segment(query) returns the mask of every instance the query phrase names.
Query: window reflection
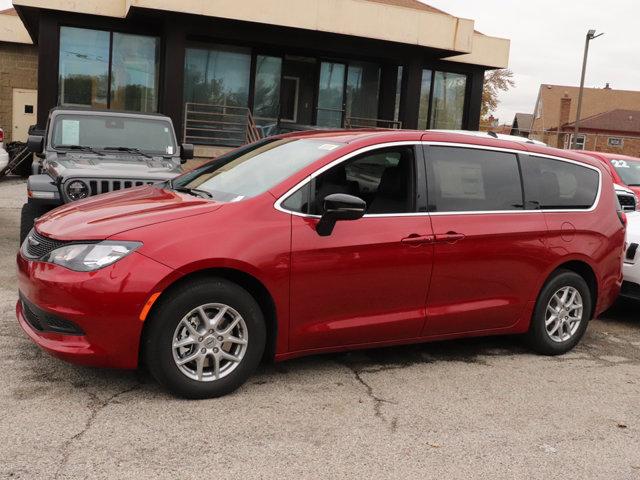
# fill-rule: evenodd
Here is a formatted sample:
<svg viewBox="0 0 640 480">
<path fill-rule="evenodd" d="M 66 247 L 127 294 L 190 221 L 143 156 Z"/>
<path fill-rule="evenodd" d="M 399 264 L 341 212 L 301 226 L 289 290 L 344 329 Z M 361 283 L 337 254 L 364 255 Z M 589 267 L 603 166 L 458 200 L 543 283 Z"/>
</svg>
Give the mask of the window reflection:
<svg viewBox="0 0 640 480">
<path fill-rule="evenodd" d="M 248 107 L 251 60 L 251 56 L 248 49 L 225 46 L 216 46 L 215 49 L 188 48 L 186 54 L 185 85 L 185 101 L 190 102 L 229 106 Z"/>
<path fill-rule="evenodd" d="M 126 34 L 114 33 L 113 38 L 111 94 L 111 109 L 148 112 L 155 112 L 157 108 L 158 76 L 159 66 L 158 60 L 159 40 L 153 37 Z"/>
<path fill-rule="evenodd" d="M 280 83 L 282 64 L 282 58 L 259 55 L 256 58 L 255 88 L 254 93 L 254 116 L 259 123 L 267 123 L 277 121 L 279 112 L 280 94 Z"/>
<path fill-rule="evenodd" d="M 98 108 L 107 108 L 108 96 L 109 52 L 110 37 L 109 32 L 67 27 L 60 28 L 59 75 L 59 104 L 70 106 L 88 106 Z"/>
<path fill-rule="evenodd" d="M 418 129 L 424 129 L 428 128 L 427 122 L 430 103 L 431 87 L 433 72 L 425 68 L 422 72 L 421 86 L 420 93 L 419 106 Z"/>
<path fill-rule="evenodd" d="M 347 116 L 360 118 L 375 119 L 378 117 L 378 105 L 380 78 L 380 68 L 377 64 L 365 62 L 350 62 L 348 67 L 347 86 Z"/>
<path fill-rule="evenodd" d="M 434 80 L 433 99 L 430 127 L 436 129 L 446 129 L 457 130 L 462 129 L 466 88 L 467 75 L 445 72 L 435 72 Z"/>
</svg>

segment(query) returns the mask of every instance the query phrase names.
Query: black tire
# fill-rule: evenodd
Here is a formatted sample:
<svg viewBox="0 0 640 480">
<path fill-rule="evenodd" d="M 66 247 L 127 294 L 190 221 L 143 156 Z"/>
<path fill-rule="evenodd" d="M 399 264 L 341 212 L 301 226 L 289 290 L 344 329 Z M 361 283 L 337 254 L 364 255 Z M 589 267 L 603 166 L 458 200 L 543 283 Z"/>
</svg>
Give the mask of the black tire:
<svg viewBox="0 0 640 480">
<path fill-rule="evenodd" d="M 234 283 L 221 278 L 198 279 L 182 286 L 162 297 L 154 308 L 144 334 L 142 349 L 145 365 L 156 380 L 174 394 L 185 398 L 196 399 L 218 397 L 232 392 L 242 385 L 254 371 L 260 362 L 264 351 L 266 339 L 266 329 L 263 313 L 255 299 L 246 290 Z M 218 303 L 228 305 L 243 317 L 248 333 L 248 342 L 244 356 L 233 371 L 218 379 L 207 382 L 190 378 L 180 371 L 173 358 L 173 335 L 182 318 L 195 308 L 208 303 Z"/>
<path fill-rule="evenodd" d="M 530 328 L 525 338 L 531 349 L 540 354 L 553 356 L 566 353 L 574 348 L 579 342 L 586 331 L 592 310 L 593 301 L 590 289 L 584 279 L 578 274 L 572 271 L 562 269 L 555 272 L 545 284 L 542 289 L 538 298 L 532 318 Z M 554 294 L 564 287 L 573 287 L 581 294 L 583 307 L 580 325 L 573 335 L 565 341 L 560 342 L 552 340 L 545 326 L 547 307 Z"/>
<path fill-rule="evenodd" d="M 52 209 L 50 207 L 40 206 L 28 203 L 25 203 L 21 210 L 20 233 L 20 246 L 22 244 L 33 227 L 35 220 Z"/>
</svg>

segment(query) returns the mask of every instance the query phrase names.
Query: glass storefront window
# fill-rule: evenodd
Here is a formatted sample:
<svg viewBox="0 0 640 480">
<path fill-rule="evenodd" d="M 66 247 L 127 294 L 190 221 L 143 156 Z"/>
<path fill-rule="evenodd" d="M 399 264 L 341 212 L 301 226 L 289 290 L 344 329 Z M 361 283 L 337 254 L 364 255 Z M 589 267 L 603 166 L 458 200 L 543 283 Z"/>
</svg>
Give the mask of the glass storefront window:
<svg viewBox="0 0 640 480">
<path fill-rule="evenodd" d="M 347 82 L 347 93 L 346 113 L 348 117 L 375 119 L 378 117 L 378 103 L 380 83 L 380 68 L 377 64 L 365 62 L 350 62 L 348 67 Z"/>
<path fill-rule="evenodd" d="M 433 101 L 432 103 L 430 127 L 434 129 L 440 129 L 457 130 L 462 129 L 466 90 L 466 83 L 467 79 L 467 75 L 436 71 L 434 77 Z"/>
<path fill-rule="evenodd" d="M 256 58 L 255 84 L 254 95 L 254 106 L 253 110 L 254 116 L 259 123 L 267 123 L 277 121 L 279 115 L 280 105 L 280 85 L 282 65 L 282 58 L 259 55 Z"/>
<path fill-rule="evenodd" d="M 249 49 L 226 46 L 217 46 L 213 49 L 188 48 L 186 52 L 185 69 L 185 102 L 191 102 L 225 106 L 248 107 L 251 62 L 251 57 Z"/>
<path fill-rule="evenodd" d="M 155 37 L 114 33 L 106 31 L 69 27 L 60 27 L 59 77 L 59 95 L 58 104 L 66 106 L 85 106 L 104 109 L 109 108 L 121 110 L 151 112 L 157 111 L 158 97 L 159 57 L 159 39 Z M 111 74 L 111 86 L 108 82 Z"/>
<path fill-rule="evenodd" d="M 108 86 L 110 47 L 110 36 L 109 32 L 67 27 L 60 28 L 59 75 L 59 104 L 70 106 L 86 106 L 98 108 L 108 108 Z"/>
<path fill-rule="evenodd" d="M 419 105 L 418 128 L 421 129 L 425 129 L 428 127 L 427 123 L 430 104 L 431 87 L 433 72 L 425 68 L 422 72 L 421 87 L 420 92 Z"/>
<path fill-rule="evenodd" d="M 400 120 L 400 106 L 402 90 L 403 66 L 397 66 L 397 70 L 396 89 L 395 100 L 394 119 L 396 122 Z"/>
<path fill-rule="evenodd" d="M 341 128 L 343 119 L 344 108 L 343 104 L 344 98 L 344 85 L 346 69 L 345 64 L 328 62 L 321 62 L 317 108 L 317 125 L 326 127 Z"/>
<path fill-rule="evenodd" d="M 116 33 L 113 33 L 111 88 L 111 98 L 110 107 L 114 109 L 131 111 L 152 112 L 157 111 L 157 100 L 159 68 L 159 39 L 154 37 Z"/>
</svg>

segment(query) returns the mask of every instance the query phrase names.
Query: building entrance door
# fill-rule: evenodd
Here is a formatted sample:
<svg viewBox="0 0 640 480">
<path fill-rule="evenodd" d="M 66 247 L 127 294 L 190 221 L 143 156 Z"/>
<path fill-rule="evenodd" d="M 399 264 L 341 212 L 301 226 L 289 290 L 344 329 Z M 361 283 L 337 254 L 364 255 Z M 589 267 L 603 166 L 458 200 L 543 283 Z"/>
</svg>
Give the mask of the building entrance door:
<svg viewBox="0 0 640 480">
<path fill-rule="evenodd" d="M 12 141 L 17 141 L 26 142 L 28 137 L 29 127 L 37 123 L 37 91 L 35 90 L 13 88 L 12 118 L 12 128 L 11 137 Z"/>
<path fill-rule="evenodd" d="M 347 67 L 345 63 L 330 62 L 322 61 L 320 67 L 319 82 L 317 102 L 317 110 L 316 125 L 324 127 L 342 128 L 344 121 L 344 116 L 346 108 L 346 100 L 345 96 Z"/>
</svg>

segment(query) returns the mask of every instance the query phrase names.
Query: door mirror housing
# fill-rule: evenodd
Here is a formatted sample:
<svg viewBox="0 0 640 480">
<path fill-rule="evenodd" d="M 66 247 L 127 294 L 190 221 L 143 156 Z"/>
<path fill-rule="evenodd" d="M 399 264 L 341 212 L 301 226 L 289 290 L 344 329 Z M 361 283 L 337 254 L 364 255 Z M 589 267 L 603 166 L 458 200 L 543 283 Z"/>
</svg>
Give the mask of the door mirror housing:
<svg viewBox="0 0 640 480">
<path fill-rule="evenodd" d="M 27 147 L 29 151 L 37 155 L 42 153 L 44 148 L 44 137 L 40 135 L 29 135 L 27 142 Z"/>
<path fill-rule="evenodd" d="M 186 143 L 181 145 L 180 159 L 182 164 L 186 163 L 186 161 L 194 158 L 194 145 L 192 144 L 186 144 Z"/>
<path fill-rule="evenodd" d="M 323 201 L 323 214 L 316 228 L 317 233 L 321 236 L 329 236 L 332 232 L 337 221 L 347 221 L 356 220 L 362 218 L 366 212 L 367 206 L 366 202 L 358 197 L 346 194 L 337 193 L 326 196 Z"/>
</svg>

